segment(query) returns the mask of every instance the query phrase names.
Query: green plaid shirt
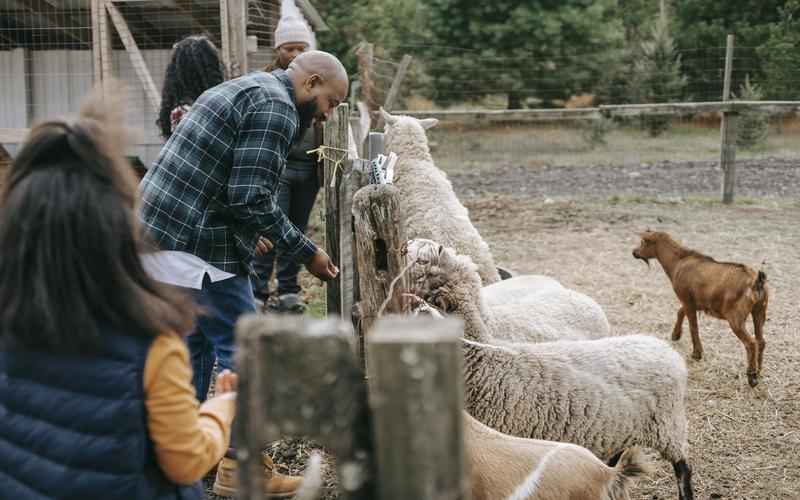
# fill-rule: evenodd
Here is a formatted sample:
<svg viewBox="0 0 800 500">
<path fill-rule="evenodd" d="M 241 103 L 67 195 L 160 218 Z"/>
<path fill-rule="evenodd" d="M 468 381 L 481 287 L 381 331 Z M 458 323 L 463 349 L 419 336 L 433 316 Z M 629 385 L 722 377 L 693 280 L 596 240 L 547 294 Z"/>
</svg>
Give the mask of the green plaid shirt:
<svg viewBox="0 0 800 500">
<path fill-rule="evenodd" d="M 285 254 L 302 263 L 307 262 L 316 251 L 314 244 L 295 227 L 277 205 L 277 191 L 288 153 L 298 129 L 298 119 L 291 83 L 283 70 L 270 73 L 256 72 L 224 83 L 203 93 L 179 123 L 140 185 L 141 205 L 139 217 L 146 230 L 161 250 L 184 251 L 195 255 L 219 269 L 239 275 L 252 272 L 251 263 L 258 237 L 263 235 Z"/>
</svg>

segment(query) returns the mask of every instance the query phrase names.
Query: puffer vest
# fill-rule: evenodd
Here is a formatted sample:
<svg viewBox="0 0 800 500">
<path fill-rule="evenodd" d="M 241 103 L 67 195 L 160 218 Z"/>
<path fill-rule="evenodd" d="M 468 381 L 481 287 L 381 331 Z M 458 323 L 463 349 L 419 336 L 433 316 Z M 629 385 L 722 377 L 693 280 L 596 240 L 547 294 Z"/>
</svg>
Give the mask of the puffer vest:
<svg viewBox="0 0 800 500">
<path fill-rule="evenodd" d="M 6 348 L 0 351 L 0 499 L 36 500 L 53 498 L 82 500 L 97 499 L 143 500 L 164 499 L 200 500 L 204 496 L 199 482 L 190 486 L 180 486 L 169 481 L 158 466 L 147 428 L 143 384 L 144 365 L 152 339 L 121 335 L 108 335 L 100 354 L 89 356 L 66 356 Z"/>
</svg>

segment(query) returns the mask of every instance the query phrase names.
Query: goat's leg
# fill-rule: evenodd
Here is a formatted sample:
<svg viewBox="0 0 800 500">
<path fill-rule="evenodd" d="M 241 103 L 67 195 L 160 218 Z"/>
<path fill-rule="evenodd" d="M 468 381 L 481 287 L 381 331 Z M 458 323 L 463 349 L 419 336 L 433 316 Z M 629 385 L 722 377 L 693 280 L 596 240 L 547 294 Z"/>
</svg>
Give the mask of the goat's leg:
<svg viewBox="0 0 800 500">
<path fill-rule="evenodd" d="M 673 463 L 673 467 L 676 477 L 678 485 L 679 500 L 694 500 L 693 488 L 691 481 L 692 471 L 687 462 L 683 459 Z"/>
<path fill-rule="evenodd" d="M 755 339 L 748 334 L 744 326 L 744 321 L 737 320 L 735 321 L 728 321 L 733 331 L 745 347 L 747 358 L 747 369 L 748 383 L 752 387 L 758 384 L 757 368 L 758 346 Z"/>
<path fill-rule="evenodd" d="M 752 315 L 754 326 L 754 331 L 758 350 L 757 363 L 757 374 L 760 375 L 762 370 L 763 355 L 765 347 L 764 330 L 764 326 L 766 319 L 766 300 L 754 305 L 751 313 Z"/>
<path fill-rule="evenodd" d="M 681 306 L 677 313 L 677 319 L 673 330 L 671 339 L 674 341 L 680 340 L 682 333 L 682 327 L 685 316 L 685 311 L 684 306 Z"/>
<path fill-rule="evenodd" d="M 697 310 L 692 306 L 684 305 L 685 314 L 688 318 L 693 348 L 692 358 L 696 360 L 701 360 L 703 356 L 703 351 L 702 344 L 700 340 L 697 319 Z"/>
</svg>

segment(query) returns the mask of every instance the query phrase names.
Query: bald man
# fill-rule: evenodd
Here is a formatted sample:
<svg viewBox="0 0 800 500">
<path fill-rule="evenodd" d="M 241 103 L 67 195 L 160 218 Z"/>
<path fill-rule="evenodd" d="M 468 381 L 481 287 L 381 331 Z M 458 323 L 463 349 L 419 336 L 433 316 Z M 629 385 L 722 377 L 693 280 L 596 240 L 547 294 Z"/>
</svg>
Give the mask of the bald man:
<svg viewBox="0 0 800 500">
<path fill-rule="evenodd" d="M 206 398 L 215 357 L 220 369 L 233 369 L 234 325 L 240 315 L 256 311 L 249 277 L 253 255 L 266 253 L 273 244 L 284 254 L 305 265 L 311 274 L 323 280 L 333 279 L 339 271 L 327 254 L 293 225 L 276 204 L 276 193 L 290 147 L 314 119 L 325 120 L 348 93 L 348 75 L 339 60 L 326 52 L 312 51 L 298 56 L 286 71 L 256 72 L 223 83 L 203 93 L 179 123 L 140 185 L 141 201 L 139 219 L 158 250 L 143 257 L 146 268 L 157 280 L 190 290 L 206 312 L 198 318 L 196 331 L 188 337 L 197 396 L 201 401 Z"/>
</svg>

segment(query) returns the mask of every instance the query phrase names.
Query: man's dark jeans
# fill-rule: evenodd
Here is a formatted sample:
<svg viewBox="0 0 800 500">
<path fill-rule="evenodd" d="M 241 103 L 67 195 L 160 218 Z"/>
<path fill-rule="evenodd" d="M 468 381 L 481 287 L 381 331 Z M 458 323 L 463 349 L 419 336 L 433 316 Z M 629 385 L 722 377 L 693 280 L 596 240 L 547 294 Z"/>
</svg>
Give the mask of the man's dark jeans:
<svg viewBox="0 0 800 500">
<path fill-rule="evenodd" d="M 197 325 L 194 333 L 187 337 L 187 341 L 193 373 L 193 382 L 198 400 L 202 402 L 206 399 L 216 359 L 219 371 L 226 369 L 235 370 L 233 357 L 235 345 L 234 330 L 235 324 L 241 315 L 255 312 L 255 305 L 250 281 L 247 276 L 237 276 L 212 283 L 206 274 L 202 290 L 191 290 L 197 304 L 204 310 L 197 320 Z"/>
<path fill-rule="evenodd" d="M 278 202 L 279 206 L 289 219 L 300 231 L 305 232 L 312 209 L 314 205 L 319 188 L 315 163 L 288 163 L 280 182 L 278 193 Z M 298 276 L 300 269 L 300 265 L 274 249 L 265 255 L 254 259 L 253 264 L 257 276 L 253 280 L 253 287 L 256 297 L 265 300 L 269 295 L 269 282 L 277 257 L 277 267 L 278 295 L 293 293 L 299 293 L 301 289 L 298 282 Z"/>
</svg>

